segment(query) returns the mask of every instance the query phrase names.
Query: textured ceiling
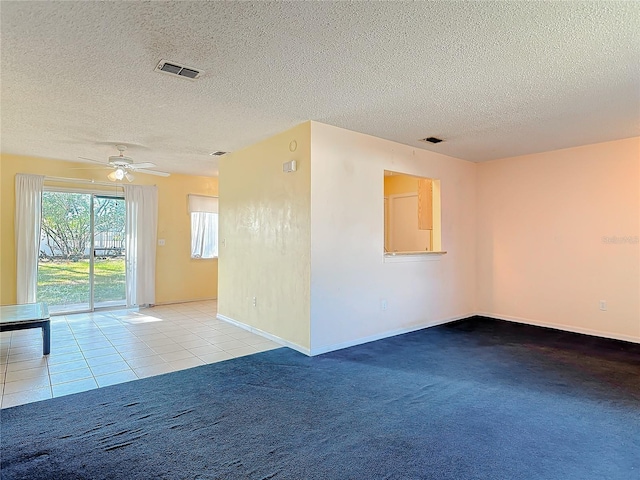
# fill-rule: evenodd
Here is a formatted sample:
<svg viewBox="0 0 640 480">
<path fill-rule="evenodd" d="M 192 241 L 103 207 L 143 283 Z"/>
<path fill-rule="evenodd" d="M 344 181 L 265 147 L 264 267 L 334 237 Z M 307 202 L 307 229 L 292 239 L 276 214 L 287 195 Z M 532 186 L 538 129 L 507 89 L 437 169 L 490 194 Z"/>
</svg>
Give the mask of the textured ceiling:
<svg viewBox="0 0 640 480">
<path fill-rule="evenodd" d="M 104 160 L 117 153 L 114 143 L 129 144 L 128 154 L 138 161 L 150 161 L 170 172 L 209 175 L 217 173 L 217 160 L 207 154 L 215 150 L 234 151 L 310 119 L 473 161 L 482 161 L 640 135 L 640 4 L 636 2 L 380 2 L 373 3 L 317 2 L 272 3 L 258 2 L 1 2 L 1 146 L 3 152 L 71 160 L 81 156 Z M 202 78 L 192 81 L 153 72 L 161 58 L 203 69 Z M 429 135 L 446 139 L 435 146 L 417 141 Z"/>
</svg>

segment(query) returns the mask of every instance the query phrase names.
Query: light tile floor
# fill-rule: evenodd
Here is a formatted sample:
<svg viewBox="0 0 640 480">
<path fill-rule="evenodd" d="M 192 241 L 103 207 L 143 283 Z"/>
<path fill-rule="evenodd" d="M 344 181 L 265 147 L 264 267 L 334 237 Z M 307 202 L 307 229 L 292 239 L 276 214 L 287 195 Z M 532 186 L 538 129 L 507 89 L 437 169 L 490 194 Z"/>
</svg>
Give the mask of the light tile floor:
<svg viewBox="0 0 640 480">
<path fill-rule="evenodd" d="M 216 319 L 217 306 L 215 300 L 153 307 L 139 310 L 118 310 L 51 317 L 51 355 L 42 356 L 41 328 L 0 333 L 0 384 L 1 408 L 47 399 L 234 358 L 280 347 L 274 342 L 230 324 Z"/>
</svg>

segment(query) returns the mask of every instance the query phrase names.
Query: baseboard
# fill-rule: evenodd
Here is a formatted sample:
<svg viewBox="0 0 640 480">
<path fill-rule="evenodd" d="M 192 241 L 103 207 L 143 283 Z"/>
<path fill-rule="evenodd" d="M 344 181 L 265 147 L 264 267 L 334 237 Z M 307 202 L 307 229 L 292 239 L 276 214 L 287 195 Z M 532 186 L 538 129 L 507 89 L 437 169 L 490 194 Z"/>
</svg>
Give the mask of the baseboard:
<svg viewBox="0 0 640 480">
<path fill-rule="evenodd" d="M 319 355 L 333 351 L 342 349 L 375 341 L 394 336 L 444 324 L 472 317 L 476 314 L 470 313 L 464 315 L 456 316 L 438 320 L 426 322 L 408 327 L 399 329 L 396 329 L 360 338 L 354 340 L 315 348 L 311 347 L 311 356 Z"/>
<path fill-rule="evenodd" d="M 210 297 L 206 298 L 195 299 L 183 300 L 173 300 L 165 302 L 161 302 L 153 304 L 153 306 L 163 306 L 177 304 L 187 303 L 191 303 L 207 301 L 213 301 L 217 300 L 217 297 Z"/>
<path fill-rule="evenodd" d="M 535 321 L 534 320 L 517 317 L 508 316 L 485 312 L 479 312 L 474 315 L 485 317 L 513 322 L 523 324 L 548 328 L 575 333 L 630 342 L 635 343 L 640 343 L 640 338 L 626 335 L 622 335 L 614 333 L 594 330 L 566 325 Z"/>
<path fill-rule="evenodd" d="M 310 350 L 307 348 L 281 338 L 269 333 L 226 316 L 221 314 L 217 314 L 217 318 L 221 320 L 234 325 L 238 327 L 256 334 L 275 342 L 283 346 L 291 348 L 310 357 Z"/>
<path fill-rule="evenodd" d="M 467 314 L 426 322 L 408 327 L 391 330 L 353 340 L 309 349 L 266 332 L 218 313 L 217 318 L 273 341 L 283 346 L 291 348 L 308 356 L 314 356 L 399 335 L 478 316 L 547 328 L 599 337 L 625 341 L 633 343 L 640 343 L 640 338 L 636 337 L 592 330 L 565 325 L 534 321 L 529 319 L 495 314 L 486 312 L 473 312 Z"/>
</svg>

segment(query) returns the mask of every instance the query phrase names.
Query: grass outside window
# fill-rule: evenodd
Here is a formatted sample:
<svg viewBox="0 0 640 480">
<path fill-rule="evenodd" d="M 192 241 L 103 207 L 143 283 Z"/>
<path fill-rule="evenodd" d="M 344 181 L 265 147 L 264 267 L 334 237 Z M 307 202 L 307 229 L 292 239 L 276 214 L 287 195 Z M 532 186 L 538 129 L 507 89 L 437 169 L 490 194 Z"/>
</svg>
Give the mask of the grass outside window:
<svg viewBox="0 0 640 480">
<path fill-rule="evenodd" d="M 50 305 L 63 305 L 88 303 L 90 294 L 89 259 L 82 259 L 78 261 L 60 261 L 56 260 L 40 263 L 38 267 L 38 288 L 37 293 L 38 301 L 46 302 Z M 98 303 L 117 300 L 125 300 L 125 263 L 124 258 L 96 259 L 94 263 L 94 303 Z"/>
</svg>

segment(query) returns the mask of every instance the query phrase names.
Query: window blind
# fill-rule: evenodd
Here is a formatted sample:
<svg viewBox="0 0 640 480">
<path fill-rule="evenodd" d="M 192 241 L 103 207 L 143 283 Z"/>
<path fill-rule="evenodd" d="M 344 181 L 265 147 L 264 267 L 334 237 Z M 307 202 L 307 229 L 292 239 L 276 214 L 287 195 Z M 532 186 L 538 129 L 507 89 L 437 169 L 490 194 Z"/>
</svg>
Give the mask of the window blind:
<svg viewBox="0 0 640 480">
<path fill-rule="evenodd" d="M 192 194 L 188 194 L 188 203 L 189 213 L 199 212 L 210 213 L 218 213 L 218 197 L 205 196 Z"/>
</svg>

